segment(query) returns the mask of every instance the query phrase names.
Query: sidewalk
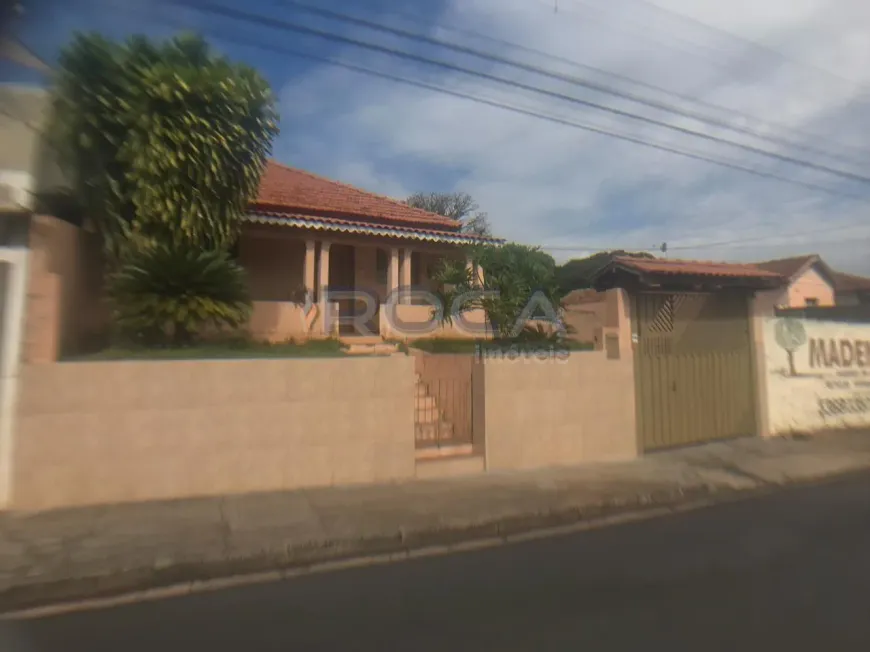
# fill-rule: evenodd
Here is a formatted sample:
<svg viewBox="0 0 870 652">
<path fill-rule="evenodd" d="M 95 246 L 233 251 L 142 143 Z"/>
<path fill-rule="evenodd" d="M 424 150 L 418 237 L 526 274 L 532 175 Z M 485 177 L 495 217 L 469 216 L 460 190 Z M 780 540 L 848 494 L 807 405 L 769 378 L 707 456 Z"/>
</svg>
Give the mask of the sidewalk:
<svg viewBox="0 0 870 652">
<path fill-rule="evenodd" d="M 811 439 L 745 439 L 649 455 L 635 462 L 522 472 L 502 473 L 394 485 L 313 489 L 277 494 L 262 494 L 86 508 L 34 514 L 0 514 L 0 611 L 176 584 L 182 592 L 204 580 L 256 572 L 307 567 L 335 560 L 388 555 L 399 559 L 423 548 L 489 540 L 496 544 L 524 532 L 650 510 L 705 503 L 752 491 L 817 480 L 870 467 L 870 431 L 819 435 Z"/>
</svg>

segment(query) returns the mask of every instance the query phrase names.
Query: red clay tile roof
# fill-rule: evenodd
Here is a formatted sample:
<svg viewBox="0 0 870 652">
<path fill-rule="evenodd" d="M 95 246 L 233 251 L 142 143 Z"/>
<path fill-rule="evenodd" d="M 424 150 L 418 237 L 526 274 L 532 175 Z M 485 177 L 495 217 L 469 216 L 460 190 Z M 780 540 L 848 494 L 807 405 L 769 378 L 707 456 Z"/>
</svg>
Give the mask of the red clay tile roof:
<svg viewBox="0 0 870 652">
<path fill-rule="evenodd" d="M 817 254 L 811 254 L 800 256 L 787 258 L 756 263 L 756 266 L 764 270 L 775 272 L 791 279 L 808 264 L 822 260 Z"/>
<path fill-rule="evenodd" d="M 691 276 L 705 276 L 729 278 L 778 279 L 784 278 L 782 274 L 772 271 L 761 269 L 757 265 L 718 262 L 669 259 L 644 259 L 628 257 L 615 257 L 612 262 L 621 267 L 638 271 L 643 273 Z"/>
<path fill-rule="evenodd" d="M 444 231 L 458 231 L 460 227 L 457 222 L 446 217 L 411 207 L 401 201 L 372 193 L 269 160 L 261 181 L 258 198 L 253 204 L 254 210 L 275 213 L 298 213 L 320 217 L 327 216 L 346 218 L 363 218 L 369 222 L 375 221 L 391 224 L 403 224 L 407 226 L 422 226 Z"/>
<path fill-rule="evenodd" d="M 834 272 L 833 275 L 835 283 L 835 288 L 837 292 L 841 292 L 870 291 L 870 278 L 838 272 Z"/>
</svg>

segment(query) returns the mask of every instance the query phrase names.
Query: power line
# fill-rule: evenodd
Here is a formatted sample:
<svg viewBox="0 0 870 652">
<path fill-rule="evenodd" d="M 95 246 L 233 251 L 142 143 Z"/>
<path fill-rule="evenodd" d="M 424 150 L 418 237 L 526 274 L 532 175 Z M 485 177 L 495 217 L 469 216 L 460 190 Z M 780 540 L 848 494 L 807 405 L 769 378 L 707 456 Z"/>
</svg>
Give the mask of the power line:
<svg viewBox="0 0 870 652">
<path fill-rule="evenodd" d="M 542 250 L 549 251 L 578 252 L 607 253 L 621 250 L 631 252 L 652 252 L 661 251 L 660 246 L 646 247 L 616 246 L 608 248 L 592 247 L 579 245 L 575 246 L 559 245 L 560 246 L 539 245 Z M 839 244 L 845 242 L 870 242 L 870 236 L 865 237 L 844 237 L 832 240 L 824 240 L 813 243 L 815 245 Z M 686 251 L 698 249 L 707 249 L 725 246 L 721 243 L 705 243 L 697 246 L 667 246 L 667 253 L 676 250 Z M 789 243 L 769 243 L 765 244 L 757 244 L 758 248 L 768 248 L 789 246 Z M 749 244 L 751 241 L 747 241 L 734 244 Z M 774 239 L 772 238 L 759 238 L 758 240 Z M 751 242 L 754 248 L 757 240 Z"/>
<path fill-rule="evenodd" d="M 705 155 L 601 128 L 595 126 L 550 115 L 522 107 L 480 97 L 460 91 L 381 71 L 344 61 L 312 54 L 302 51 L 266 43 L 258 40 L 218 35 L 222 40 L 339 67 L 359 73 L 467 100 L 519 114 L 575 128 L 692 159 L 710 163 L 726 168 L 803 187 L 839 197 L 856 200 L 864 200 L 864 196 L 856 195 L 818 184 L 791 178 L 762 170 L 744 166 L 736 162 L 714 158 Z"/>
<path fill-rule="evenodd" d="M 794 58 L 768 46 L 736 34 L 717 26 L 711 25 L 700 20 L 672 9 L 666 8 L 648 0 L 630 0 L 636 4 L 642 4 L 658 12 L 670 15 L 686 23 L 694 25 L 732 39 L 743 42 L 753 48 L 767 52 L 782 60 L 795 66 L 802 67 L 820 74 L 828 76 L 841 83 L 860 88 L 865 93 L 870 90 L 866 85 L 857 81 L 848 79 L 831 71 L 812 64 Z M 571 0 L 579 5 L 581 0 Z"/>
<path fill-rule="evenodd" d="M 706 242 L 690 245 L 667 246 L 667 251 L 690 250 L 714 248 L 745 244 L 754 244 L 764 241 L 808 236 L 823 233 L 828 233 L 856 228 L 866 230 L 870 225 L 865 221 L 842 225 L 783 234 L 760 236 L 749 236 L 742 238 L 724 241 Z M 575 246 L 559 245 L 555 246 L 541 245 L 545 249 L 555 251 L 588 251 L 603 252 L 621 249 L 635 251 L 658 251 L 661 247 L 637 248 L 625 247 L 597 248 L 582 246 Z M 853 237 L 845 236 L 837 240 L 826 240 L 821 243 L 852 242 L 870 240 L 870 235 L 865 236 L 861 233 L 861 237 Z"/>
<path fill-rule="evenodd" d="M 694 111 L 684 110 L 669 104 L 650 99 L 606 85 L 571 75 L 567 75 L 467 46 L 422 34 L 386 25 L 333 10 L 312 6 L 298 0 L 280 0 L 281 4 L 292 6 L 302 11 L 408 39 L 445 48 L 491 62 L 509 66 L 559 81 L 565 82 L 597 92 L 627 100 L 635 103 L 721 128 L 778 144 L 849 162 L 847 158 L 831 153 L 813 146 L 766 134 L 755 129 L 734 124 L 730 121 L 704 115 Z M 610 74 L 599 69 L 574 62 L 570 62 L 575 65 L 599 73 Z M 654 86 L 641 83 L 658 91 L 663 90 Z"/>
<path fill-rule="evenodd" d="M 713 142 L 727 145 L 766 157 L 863 183 L 870 183 L 870 178 L 861 175 L 781 154 L 690 129 L 659 120 L 556 92 L 442 61 L 425 57 L 406 51 L 352 38 L 287 21 L 196 0 L 166 0 L 171 4 L 184 6 L 245 22 L 263 25 L 278 30 L 300 33 L 354 46 L 477 77 L 610 113 Z"/>
<path fill-rule="evenodd" d="M 833 227 L 825 227 L 806 231 L 767 236 L 755 237 L 746 237 L 733 240 L 708 243 L 703 243 L 696 245 L 686 245 L 671 247 L 668 248 L 674 250 L 680 250 L 704 248 L 752 243 L 762 240 L 767 240 L 781 238 L 802 237 L 804 236 L 846 230 L 853 228 L 862 228 L 867 229 L 870 225 L 866 219 L 860 222 L 847 224 Z"/>
<path fill-rule="evenodd" d="M 762 119 L 740 110 L 712 103 L 688 94 L 672 90 L 622 74 L 582 63 L 576 60 L 510 41 L 491 36 L 482 32 L 437 22 L 434 27 L 457 34 L 469 36 L 533 55 L 539 56 L 583 70 L 611 77 L 630 84 L 672 97 L 681 101 L 724 112 L 740 118 L 758 123 L 761 127 L 784 131 L 791 131 L 803 138 L 819 138 L 819 134 L 812 134 L 794 127 L 789 127 L 778 122 Z M 416 14 L 391 8 L 382 12 L 391 15 L 419 22 L 421 18 L 420 14 Z M 854 150 L 855 148 L 837 142 L 838 147 L 844 147 Z M 844 157 L 838 157 L 842 160 L 851 160 Z"/>
</svg>

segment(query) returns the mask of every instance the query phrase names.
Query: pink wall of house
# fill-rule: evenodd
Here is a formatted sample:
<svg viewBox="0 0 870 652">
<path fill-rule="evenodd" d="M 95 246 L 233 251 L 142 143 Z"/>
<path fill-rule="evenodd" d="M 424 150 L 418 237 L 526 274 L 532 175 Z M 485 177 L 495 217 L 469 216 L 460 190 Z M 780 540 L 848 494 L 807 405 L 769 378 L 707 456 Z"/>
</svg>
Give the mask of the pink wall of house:
<svg viewBox="0 0 870 652">
<path fill-rule="evenodd" d="M 808 300 L 815 300 L 815 305 L 822 306 L 835 306 L 835 291 L 831 284 L 816 269 L 811 267 L 805 271 L 791 283 L 788 287 L 777 299 L 777 305 L 781 307 L 802 308 L 808 306 Z"/>
</svg>

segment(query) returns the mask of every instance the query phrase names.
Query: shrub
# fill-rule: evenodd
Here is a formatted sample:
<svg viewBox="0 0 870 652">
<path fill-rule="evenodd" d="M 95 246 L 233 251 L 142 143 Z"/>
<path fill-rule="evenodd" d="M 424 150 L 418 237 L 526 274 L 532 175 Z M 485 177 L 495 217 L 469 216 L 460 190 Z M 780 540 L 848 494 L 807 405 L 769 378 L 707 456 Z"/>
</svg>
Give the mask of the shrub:
<svg viewBox="0 0 870 652">
<path fill-rule="evenodd" d="M 155 245 L 128 253 L 117 271 L 110 276 L 108 287 L 113 306 L 115 324 L 124 336 L 140 343 L 149 345 L 160 344 L 189 345 L 209 326 L 217 328 L 237 328 L 246 322 L 250 315 L 251 305 L 243 269 L 222 251 L 175 248 L 165 245 Z"/>
</svg>

